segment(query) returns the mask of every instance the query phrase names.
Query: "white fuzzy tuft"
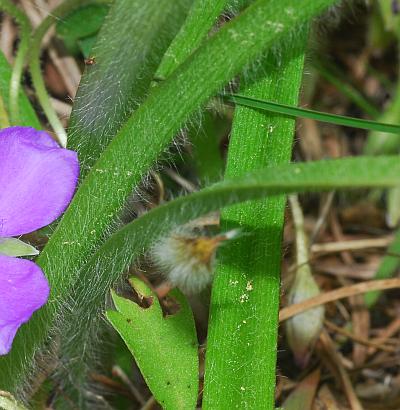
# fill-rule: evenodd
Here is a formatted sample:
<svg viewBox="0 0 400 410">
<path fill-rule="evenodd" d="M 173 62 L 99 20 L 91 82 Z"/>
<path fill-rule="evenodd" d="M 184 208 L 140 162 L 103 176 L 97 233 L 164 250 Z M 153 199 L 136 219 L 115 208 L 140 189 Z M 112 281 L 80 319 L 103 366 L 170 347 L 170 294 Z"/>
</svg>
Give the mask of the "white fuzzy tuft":
<svg viewBox="0 0 400 410">
<path fill-rule="evenodd" d="M 238 235 L 238 230 L 233 230 L 223 234 L 213 237 L 209 237 L 195 234 L 192 230 L 187 228 L 178 230 L 167 237 L 163 238 L 154 245 L 151 250 L 151 258 L 160 269 L 166 278 L 173 286 L 177 287 L 187 294 L 192 294 L 199 293 L 212 282 L 214 272 L 216 248 L 224 241 L 232 239 Z"/>
</svg>

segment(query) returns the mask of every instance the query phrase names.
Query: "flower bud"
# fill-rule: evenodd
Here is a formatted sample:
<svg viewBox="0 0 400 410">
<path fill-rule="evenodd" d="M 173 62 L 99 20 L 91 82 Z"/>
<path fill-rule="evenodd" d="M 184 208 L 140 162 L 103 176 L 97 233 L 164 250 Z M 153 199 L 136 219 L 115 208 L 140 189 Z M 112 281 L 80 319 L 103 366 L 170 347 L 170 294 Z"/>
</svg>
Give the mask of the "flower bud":
<svg viewBox="0 0 400 410">
<path fill-rule="evenodd" d="M 296 261 L 297 267 L 294 281 L 290 290 L 288 304 L 295 304 L 316 296 L 321 292 L 313 276 L 309 263 L 308 241 L 304 229 L 304 220 L 302 211 L 299 203 L 297 197 L 293 195 L 289 197 L 290 201 L 296 233 Z M 286 330 L 288 343 L 294 355 L 296 363 L 301 367 L 305 367 L 308 362 L 313 345 L 319 335 L 323 325 L 324 315 L 324 307 L 320 306 L 301 313 L 286 321 Z"/>
<path fill-rule="evenodd" d="M 286 321 L 286 330 L 288 343 L 294 355 L 296 363 L 301 367 L 305 367 L 308 361 L 314 343 L 318 337 L 323 326 L 324 314 L 324 306 L 319 306 L 308 310 L 293 317 Z M 296 273 L 296 277 L 289 293 L 289 304 L 293 304 L 298 303 L 318 295 L 320 292 L 319 288 L 312 275 L 309 265 L 304 265 L 299 267 Z"/>
</svg>

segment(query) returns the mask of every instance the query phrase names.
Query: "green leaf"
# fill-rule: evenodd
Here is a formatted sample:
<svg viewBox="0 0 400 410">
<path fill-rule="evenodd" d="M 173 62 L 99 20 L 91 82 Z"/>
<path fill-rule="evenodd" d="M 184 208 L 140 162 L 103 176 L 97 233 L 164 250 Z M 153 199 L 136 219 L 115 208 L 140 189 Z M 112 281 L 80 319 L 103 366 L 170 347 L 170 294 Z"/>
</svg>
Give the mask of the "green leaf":
<svg viewBox="0 0 400 410">
<path fill-rule="evenodd" d="M 117 311 L 106 311 L 107 318 L 123 339 L 133 355 L 149 387 L 157 401 L 166 409 L 177 410 L 188 410 L 196 408 L 198 389 L 198 363 L 197 340 L 192 312 L 183 295 L 175 291 L 172 296 L 176 298 L 180 306 L 180 311 L 172 316 L 164 317 L 157 296 L 142 282 L 133 277 L 130 281 L 132 286 L 141 297 L 151 298 L 151 304 L 149 308 L 144 308 L 135 303 L 112 292 L 112 297 Z"/>
<path fill-rule="evenodd" d="M 97 37 L 97 42 L 93 45 L 90 38 L 79 45 L 95 57 L 95 64 L 88 66 L 81 80 L 70 119 L 69 148 L 78 151 L 81 163 L 81 178 L 83 178 L 113 137 L 148 94 L 156 71 L 168 47 L 183 23 L 192 0 L 184 0 L 160 2 L 156 0 L 118 0 L 112 7 Z"/>
<path fill-rule="evenodd" d="M 156 73 L 156 77 L 162 78 L 166 78 L 200 45 L 224 8 L 232 0 L 195 0 L 188 14 L 186 21 L 174 39 L 167 51 Z"/>
<path fill-rule="evenodd" d="M 374 130 L 369 133 L 364 149 L 364 153 L 367 155 L 376 155 L 380 154 L 387 155 L 398 153 L 400 149 L 400 130 L 394 135 L 385 134 L 379 130 Z M 380 121 L 387 123 L 398 123 L 400 120 L 400 80 L 398 80 L 392 101 L 388 105 L 383 114 L 379 118 Z"/>
<path fill-rule="evenodd" d="M 221 214 L 221 231 L 240 229 L 246 232 L 247 240 L 237 241 L 219 250 L 210 310 L 203 405 L 204 409 L 232 409 L 240 402 L 243 407 L 258 408 L 272 408 L 275 401 L 275 381 L 278 327 L 282 236 L 286 200 L 285 196 L 275 196 L 222 209 Z M 225 178 L 230 179 L 270 165 L 287 164 L 291 159 L 295 120 L 285 116 L 236 105 L 229 147 Z M 241 92 L 260 98 L 271 99 L 279 102 L 296 105 L 303 72 L 304 56 L 308 38 L 308 29 L 306 25 L 298 29 L 290 44 L 281 48 L 279 58 L 272 52 L 259 63 L 260 70 L 241 78 Z M 243 368 L 242 363 L 249 364 Z M 227 306 L 221 310 L 221 305 Z"/>
<path fill-rule="evenodd" d="M 0 238 L 0 254 L 17 257 L 22 256 L 29 256 L 38 255 L 39 251 L 31 245 L 27 244 L 20 240 L 16 238 Z"/>
<path fill-rule="evenodd" d="M 279 103 L 236 94 L 230 95 L 223 95 L 224 100 L 232 102 L 241 105 L 253 108 L 276 113 L 283 114 L 293 117 L 298 117 L 314 119 L 320 121 L 340 125 L 357 128 L 378 131 L 385 133 L 400 134 L 400 125 L 382 123 L 370 120 L 361 119 L 320 112 Z"/>
<path fill-rule="evenodd" d="M 108 5 L 101 5 L 91 4 L 73 11 L 62 19 L 57 22 L 56 27 L 56 31 L 58 35 L 65 38 L 77 40 L 86 37 L 92 36 L 97 33 L 102 25 L 109 10 Z"/>
<path fill-rule="evenodd" d="M 15 125 L 29 126 L 33 127 L 37 129 L 41 129 L 41 125 L 39 120 L 28 99 L 22 89 L 19 94 L 19 117 L 20 123 Z M 0 93 L 3 99 L 8 112 L 9 112 L 9 92 L 11 76 L 12 70 L 3 53 L 0 50 Z"/>
</svg>

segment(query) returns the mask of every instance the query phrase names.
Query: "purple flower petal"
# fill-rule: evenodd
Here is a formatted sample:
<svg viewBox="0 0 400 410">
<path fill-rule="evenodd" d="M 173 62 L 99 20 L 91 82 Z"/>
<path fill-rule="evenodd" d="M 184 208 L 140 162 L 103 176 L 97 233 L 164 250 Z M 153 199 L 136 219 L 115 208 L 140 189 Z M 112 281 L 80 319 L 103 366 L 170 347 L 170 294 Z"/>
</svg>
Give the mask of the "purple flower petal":
<svg viewBox="0 0 400 410">
<path fill-rule="evenodd" d="M 10 350 L 13 339 L 19 327 L 30 319 L 32 313 L 46 303 L 49 295 L 49 286 L 47 281 L 40 268 L 31 261 L 0 255 L 0 355 L 7 354 Z"/>
<path fill-rule="evenodd" d="M 57 143 L 45 132 L 28 127 L 13 127 L 0 130 L 0 237 L 15 236 L 33 231 L 47 225 L 53 221 L 65 210 L 73 195 L 76 186 L 79 170 L 79 166 L 76 153 L 59 147 Z"/>
</svg>

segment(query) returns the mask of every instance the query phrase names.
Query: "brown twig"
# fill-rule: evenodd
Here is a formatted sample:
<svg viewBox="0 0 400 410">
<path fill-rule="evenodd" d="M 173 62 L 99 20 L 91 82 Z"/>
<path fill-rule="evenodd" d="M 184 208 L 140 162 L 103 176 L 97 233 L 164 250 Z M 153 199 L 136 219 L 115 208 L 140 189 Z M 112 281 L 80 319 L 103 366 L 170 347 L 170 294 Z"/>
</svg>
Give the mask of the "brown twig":
<svg viewBox="0 0 400 410">
<path fill-rule="evenodd" d="M 140 405 L 143 406 L 146 402 L 146 401 L 142 395 L 122 369 L 118 366 L 113 366 L 112 371 L 113 376 L 117 377 L 124 383 Z"/>
<path fill-rule="evenodd" d="M 196 186 L 173 170 L 169 168 L 166 168 L 162 171 L 166 174 L 173 180 L 188 192 L 191 193 L 196 192 L 197 190 Z"/>
<path fill-rule="evenodd" d="M 354 391 L 351 381 L 347 372 L 342 364 L 341 358 L 336 349 L 332 340 L 329 335 L 326 331 L 322 331 L 319 340 L 322 350 L 325 354 L 324 355 L 325 360 L 331 365 L 328 367 L 333 367 L 336 371 L 338 378 L 339 378 L 348 401 L 352 410 L 364 410 L 359 400 Z"/>
<path fill-rule="evenodd" d="M 383 343 L 389 338 L 396 334 L 400 329 L 400 318 L 395 318 L 387 327 L 378 338 L 372 339 L 373 343 L 379 344 Z M 371 347 L 367 352 L 368 355 L 372 355 L 376 352 L 377 348 L 371 346 Z"/>
<path fill-rule="evenodd" d="M 370 248 L 386 248 L 393 240 L 393 236 L 391 235 L 386 237 L 380 238 L 367 239 L 355 240 L 342 241 L 338 242 L 320 243 L 312 245 L 311 249 L 312 253 L 336 253 L 346 251 L 360 250 Z"/>
<path fill-rule="evenodd" d="M 325 320 L 324 323 L 326 327 L 351 339 L 355 342 L 363 345 L 367 346 L 387 352 L 391 353 L 395 353 L 396 349 L 392 347 L 381 344 L 381 342 L 373 341 L 368 340 L 358 336 L 342 328 L 327 320 Z"/>
<path fill-rule="evenodd" d="M 363 299 L 360 295 L 354 295 L 349 298 L 350 304 L 352 307 L 351 313 L 354 335 L 361 338 L 366 339 L 368 338 L 370 323 L 369 311 L 365 306 Z M 336 213 L 334 210 L 331 214 L 331 228 L 333 235 L 338 242 L 341 243 L 345 242 L 343 232 Z M 365 361 L 367 356 L 367 351 L 366 347 L 356 343 L 353 347 L 352 357 L 353 357 L 354 364 L 359 365 Z M 344 263 L 347 265 L 355 265 L 355 260 L 352 254 L 348 251 L 343 250 L 339 253 Z M 339 279 L 343 286 L 349 283 L 344 279 Z"/>
<path fill-rule="evenodd" d="M 154 405 L 157 403 L 153 395 L 152 397 L 150 397 L 146 403 L 142 406 L 141 410 L 149 410 L 153 409 Z"/>
<path fill-rule="evenodd" d="M 307 310 L 333 301 L 376 290 L 386 290 L 400 287 L 400 281 L 399 277 L 394 279 L 375 280 L 342 287 L 332 291 L 326 292 L 302 302 L 286 307 L 280 310 L 279 318 L 280 322 L 284 321 Z"/>
</svg>

